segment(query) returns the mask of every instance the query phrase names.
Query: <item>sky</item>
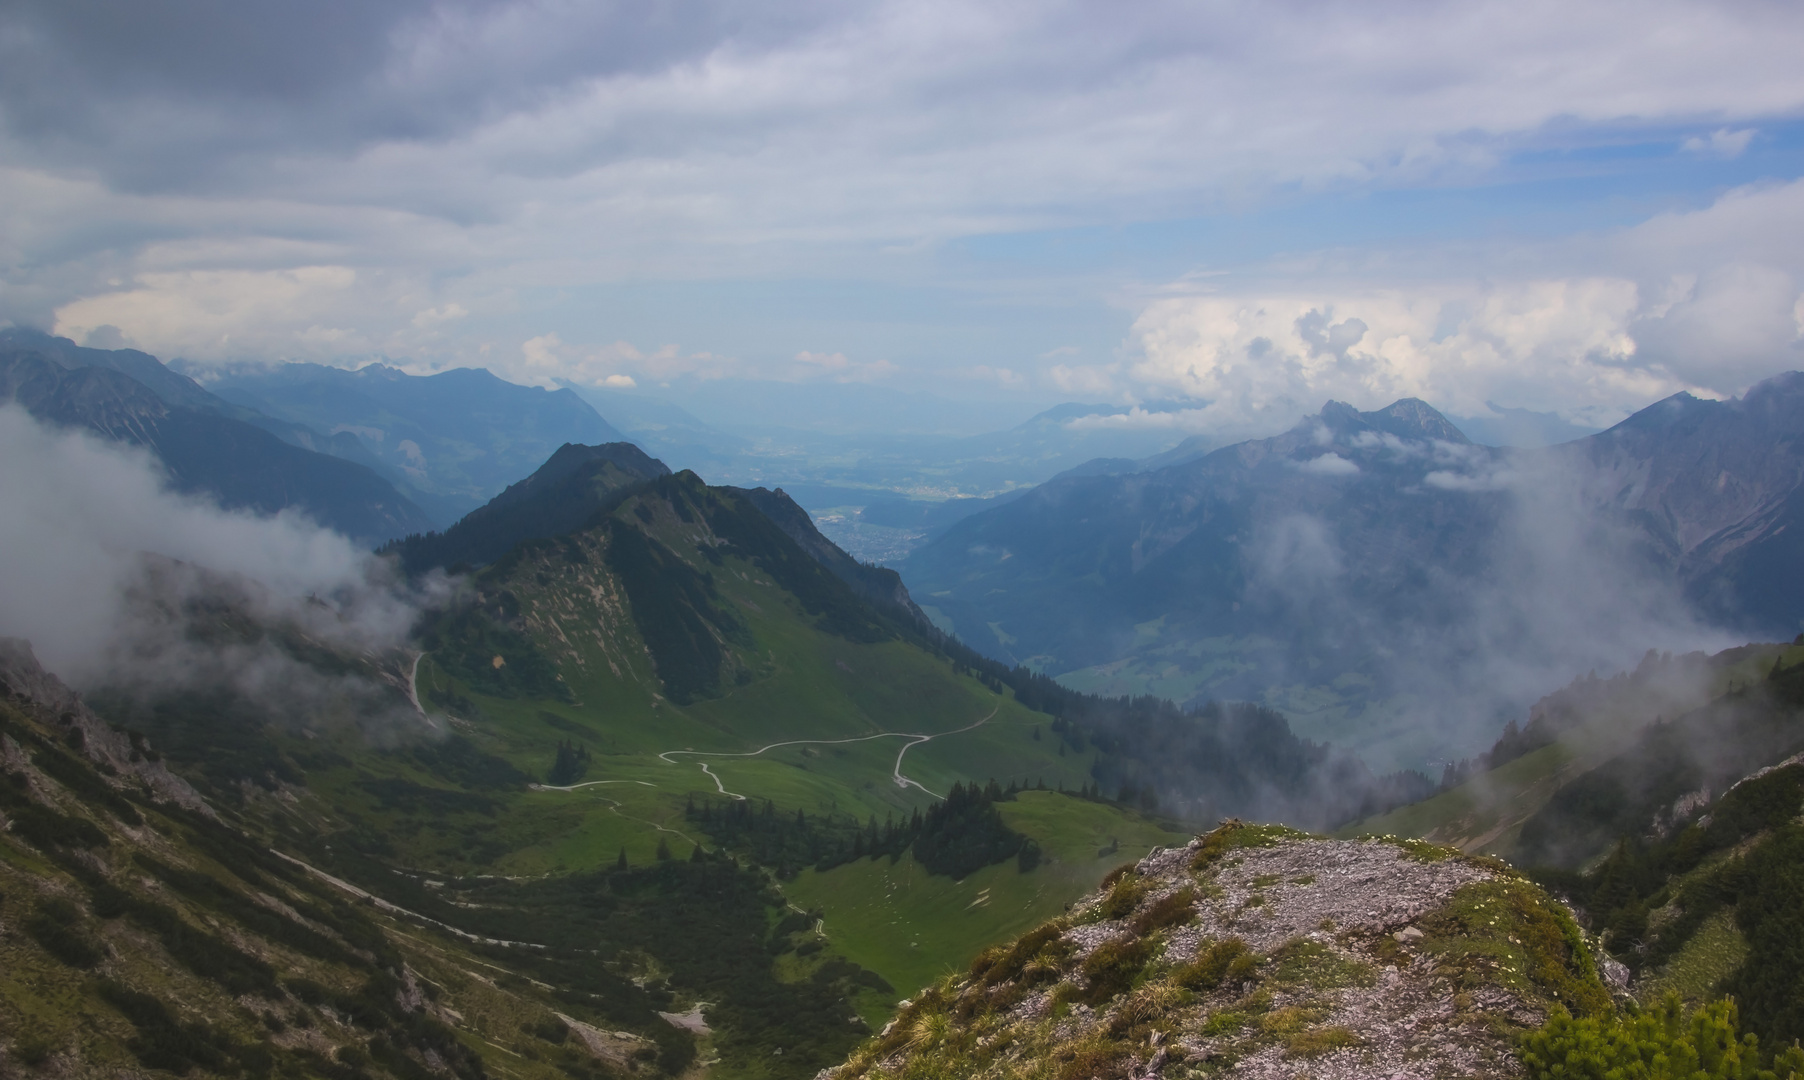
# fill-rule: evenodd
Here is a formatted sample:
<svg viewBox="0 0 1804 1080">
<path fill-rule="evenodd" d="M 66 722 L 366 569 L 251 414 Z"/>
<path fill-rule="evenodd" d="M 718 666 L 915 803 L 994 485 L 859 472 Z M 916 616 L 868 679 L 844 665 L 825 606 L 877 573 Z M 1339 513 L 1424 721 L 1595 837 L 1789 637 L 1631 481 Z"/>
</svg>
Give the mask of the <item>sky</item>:
<svg viewBox="0 0 1804 1080">
<path fill-rule="evenodd" d="M 1263 435 L 1334 398 L 1368 409 L 1417 395 L 1458 416 L 1483 415 L 1491 402 L 1601 427 L 1669 393 L 1730 396 L 1769 374 L 1804 367 L 1804 4 L 1588 0 L 1141 3 L 825 2 L 466 2 L 10 0 L 0 11 L 0 320 L 209 367 L 295 359 L 357 366 L 378 357 L 415 371 L 481 365 L 518 382 L 612 387 L 675 397 L 729 379 L 889 388 L 1028 409 L 1060 401 L 1177 402 L 1188 430 Z"/>
</svg>

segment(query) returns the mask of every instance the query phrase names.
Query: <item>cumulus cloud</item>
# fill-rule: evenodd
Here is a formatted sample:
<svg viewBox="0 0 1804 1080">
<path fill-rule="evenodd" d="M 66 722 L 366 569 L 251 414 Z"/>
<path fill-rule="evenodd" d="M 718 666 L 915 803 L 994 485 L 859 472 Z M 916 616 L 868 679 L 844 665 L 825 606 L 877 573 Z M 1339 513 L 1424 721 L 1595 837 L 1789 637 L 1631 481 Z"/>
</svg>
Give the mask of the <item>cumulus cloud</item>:
<svg viewBox="0 0 1804 1080">
<path fill-rule="evenodd" d="M 338 325 L 341 318 L 354 313 L 344 301 L 358 282 L 356 271 L 344 266 L 309 266 L 277 271 L 195 271 L 139 275 L 131 288 L 100 294 L 69 303 L 58 310 L 54 332 L 80 340 L 101 326 L 129 327 L 134 340 L 166 345 L 183 341 L 215 355 L 232 351 L 234 335 L 273 325 L 285 328 L 296 347 L 316 342 L 333 351 L 350 351 L 368 346 L 366 337 L 353 326 Z"/>
<path fill-rule="evenodd" d="M 1654 303 L 1646 305 L 1629 329 L 1638 343 L 1641 362 L 1660 367 L 1682 380 L 1729 394 L 1763 377 L 1796 365 L 1800 358 L 1797 308 L 1800 298 L 1798 283 L 1789 272 L 1772 266 L 1736 263 L 1676 277 Z"/>
<path fill-rule="evenodd" d="M 390 714 L 407 703 L 395 690 L 356 676 L 326 677 L 295 662 L 262 638 L 194 644 L 188 634 L 194 605 L 229 605 L 263 626 L 279 625 L 362 656 L 392 653 L 404 646 L 424 596 L 397 578 L 388 563 L 292 511 L 268 518 L 221 510 L 211 502 L 172 493 L 153 457 L 79 432 L 52 430 L 9 403 L 0 410 L 0 634 L 28 638 L 45 665 L 79 688 L 124 682 L 147 688 L 172 688 L 198 680 L 270 697 L 276 711 L 337 706 Z"/>
<path fill-rule="evenodd" d="M 1362 274 L 1296 274 L 1281 286 L 1210 284 L 1205 290 L 1183 282 L 1141 307 L 1120 363 L 1090 369 L 1096 392 L 1186 397 L 1206 403 L 1196 423 L 1223 434 L 1255 434 L 1278 429 L 1334 397 L 1370 410 L 1402 397 L 1419 397 L 1457 416 L 1488 416 L 1490 404 L 1553 413 L 1576 424 L 1601 427 L 1674 392 L 1727 398 L 1765 377 L 1804 366 L 1804 303 L 1799 276 L 1804 270 L 1804 181 L 1731 190 L 1701 209 L 1665 213 L 1618 233 L 1518 246 L 1507 260 L 1542 271 L 1480 279 L 1453 271 L 1454 252 L 1420 253 L 1422 264 L 1370 268 Z M 1362 281 L 1403 279 L 1380 288 Z M 1575 275 L 1570 268 L 1587 265 L 1597 272 Z"/>
<path fill-rule="evenodd" d="M 1138 386 L 1205 402 L 1195 420 L 1223 433 L 1249 433 L 1294 421 L 1332 398 L 1370 409 L 1403 397 L 1420 397 L 1458 414 L 1483 412 L 1491 399 L 1510 404 L 1552 405 L 1571 420 L 1617 419 L 1624 401 L 1644 402 L 1689 385 L 1661 367 L 1637 363 L 1630 323 L 1639 307 L 1638 288 L 1629 280 L 1595 278 L 1480 285 L 1314 294 L 1176 297 L 1151 303 L 1133 325 L 1135 358 L 1124 373 Z"/>
</svg>

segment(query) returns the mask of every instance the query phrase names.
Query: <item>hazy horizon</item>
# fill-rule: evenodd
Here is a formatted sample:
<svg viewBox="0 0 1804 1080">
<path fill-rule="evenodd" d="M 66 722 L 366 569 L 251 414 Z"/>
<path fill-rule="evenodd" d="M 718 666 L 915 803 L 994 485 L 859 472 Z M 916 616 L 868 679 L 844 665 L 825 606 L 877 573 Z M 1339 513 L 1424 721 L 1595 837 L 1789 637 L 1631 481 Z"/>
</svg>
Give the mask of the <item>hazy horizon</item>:
<svg viewBox="0 0 1804 1080">
<path fill-rule="evenodd" d="M 1489 402 L 1599 428 L 1678 390 L 1721 398 L 1800 362 L 1804 220 L 1804 12 L 1782 6 L 1660 4 L 1210 5 L 1117 10 L 791 2 L 750 12 L 701 0 L 650 10 L 418 0 L 398 5 L 192 5 L 153 13 L 126 5 L 29 2 L 0 13 L 0 320 L 206 366 L 294 359 L 349 366 L 379 357 L 417 373 L 476 364 L 520 383 L 632 389 L 686 403 L 722 397 L 722 387 L 861 385 L 896 404 L 919 392 L 1019 420 L 1054 402 L 1194 402 L 1183 428 L 1223 442 L 1280 429 L 1332 397 L 1369 410 L 1414 395 L 1455 416 L 1480 416 Z M 885 428 L 884 408 L 849 418 Z"/>
</svg>

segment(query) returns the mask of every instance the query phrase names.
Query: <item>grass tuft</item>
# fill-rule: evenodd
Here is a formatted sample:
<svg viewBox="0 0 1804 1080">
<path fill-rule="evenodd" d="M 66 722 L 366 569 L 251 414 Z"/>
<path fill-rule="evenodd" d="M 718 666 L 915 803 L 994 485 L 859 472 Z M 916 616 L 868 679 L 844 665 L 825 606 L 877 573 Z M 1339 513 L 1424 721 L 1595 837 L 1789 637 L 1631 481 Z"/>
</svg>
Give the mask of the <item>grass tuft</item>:
<svg viewBox="0 0 1804 1080">
<path fill-rule="evenodd" d="M 1258 966 L 1258 959 L 1238 936 L 1209 943 L 1192 962 L 1177 969 L 1172 975 L 1172 981 L 1183 988 L 1198 991 L 1210 991 L 1225 986 L 1233 987 L 1245 982 L 1252 977 Z"/>
<path fill-rule="evenodd" d="M 1298 1032 L 1286 1041 L 1286 1057 L 1316 1057 L 1346 1048 L 1360 1046 L 1365 1043 L 1355 1032 L 1343 1026 L 1326 1026 Z"/>
</svg>

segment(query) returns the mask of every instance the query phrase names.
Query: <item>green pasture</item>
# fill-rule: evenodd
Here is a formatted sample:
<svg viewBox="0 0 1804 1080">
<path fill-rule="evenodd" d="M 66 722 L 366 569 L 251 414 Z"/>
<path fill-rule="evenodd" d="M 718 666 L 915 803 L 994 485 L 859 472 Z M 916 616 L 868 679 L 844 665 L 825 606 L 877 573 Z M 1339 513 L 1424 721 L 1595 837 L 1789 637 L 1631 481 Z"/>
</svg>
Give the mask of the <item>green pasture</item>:
<svg viewBox="0 0 1804 1080">
<path fill-rule="evenodd" d="M 881 974 L 905 997 L 951 970 L 964 967 L 980 949 L 1012 938 L 1063 911 L 1070 902 L 1094 888 L 1111 868 L 1142 856 L 1153 847 L 1187 842 L 1190 837 L 1120 808 L 1050 792 L 1029 791 L 999 806 L 1008 825 L 1038 841 L 1046 854 L 1039 867 L 1023 875 L 1013 860 L 983 869 L 960 881 L 930 875 L 911 857 L 866 859 L 822 873 L 807 869 L 782 888 L 796 906 L 822 912 L 825 931 L 837 949 L 852 960 Z"/>
</svg>

